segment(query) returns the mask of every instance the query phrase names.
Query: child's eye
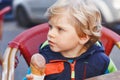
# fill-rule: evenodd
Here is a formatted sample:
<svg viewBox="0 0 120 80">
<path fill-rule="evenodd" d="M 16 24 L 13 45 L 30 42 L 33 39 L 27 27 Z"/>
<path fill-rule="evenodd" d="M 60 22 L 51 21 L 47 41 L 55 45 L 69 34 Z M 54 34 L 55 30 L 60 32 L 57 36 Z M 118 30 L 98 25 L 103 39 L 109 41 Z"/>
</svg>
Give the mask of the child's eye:
<svg viewBox="0 0 120 80">
<path fill-rule="evenodd" d="M 59 32 L 60 31 L 64 30 L 62 28 L 58 28 Z"/>
</svg>

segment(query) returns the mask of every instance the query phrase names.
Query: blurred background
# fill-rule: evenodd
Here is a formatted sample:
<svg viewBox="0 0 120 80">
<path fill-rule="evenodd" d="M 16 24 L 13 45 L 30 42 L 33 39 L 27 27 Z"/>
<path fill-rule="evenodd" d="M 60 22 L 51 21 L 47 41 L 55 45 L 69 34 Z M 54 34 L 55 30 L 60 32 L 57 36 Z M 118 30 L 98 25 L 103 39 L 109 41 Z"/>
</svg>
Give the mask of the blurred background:
<svg viewBox="0 0 120 80">
<path fill-rule="evenodd" d="M 10 41 L 16 36 L 23 31 L 38 24 L 40 24 L 46 22 L 47 22 L 47 18 L 44 15 L 45 12 L 49 6 L 53 4 L 56 0 L 0 0 L 0 10 L 4 8 L 4 7 L 11 6 L 11 11 L 4 15 L 3 19 L 2 28 L 3 26 L 3 31 L 2 40 L 0 40 L 0 51 L 1 55 L 3 55 L 5 50 L 7 46 L 9 41 Z M 102 15 L 102 25 L 112 30 L 118 34 L 120 35 L 120 0 L 93 0 L 100 11 Z M 18 66 L 15 71 L 15 80 L 22 80 L 23 76 L 25 76 L 27 69 L 27 65 L 22 56 L 23 55 L 17 54 L 18 56 L 19 62 Z M 111 53 L 110 57 L 112 58 L 116 65 L 119 70 L 120 70 L 120 63 L 119 58 L 120 54 L 120 50 L 115 46 Z M 1 71 L 1 65 L 0 67 L 0 73 Z"/>
<path fill-rule="evenodd" d="M 33 26 L 37 24 L 41 24 L 42 23 L 47 22 L 47 19 L 45 15 L 44 14 L 49 6 L 50 6 L 57 0 L 34 0 L 36 1 L 30 0 L 0 0 L 0 9 L 1 9 L 7 6 L 11 6 L 12 8 L 12 10 L 4 16 L 5 21 L 6 20 L 11 20 L 9 21 L 13 20 L 15 21 L 17 25 L 28 28 Z M 119 28 L 120 20 L 120 0 L 93 0 L 95 4 L 100 11 L 102 16 L 102 25 L 106 27 L 111 29 L 119 34 L 120 34 L 120 26 Z"/>
</svg>

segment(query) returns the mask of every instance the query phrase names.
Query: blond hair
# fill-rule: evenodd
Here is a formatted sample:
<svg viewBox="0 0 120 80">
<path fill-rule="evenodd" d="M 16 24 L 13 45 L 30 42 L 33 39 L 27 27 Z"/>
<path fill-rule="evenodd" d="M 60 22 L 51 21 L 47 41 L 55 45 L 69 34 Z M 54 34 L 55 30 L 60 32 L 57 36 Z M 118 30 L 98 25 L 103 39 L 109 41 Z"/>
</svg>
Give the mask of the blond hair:
<svg viewBox="0 0 120 80">
<path fill-rule="evenodd" d="M 71 17 L 71 19 L 68 19 L 72 22 L 70 23 L 75 26 L 77 32 L 79 37 L 84 37 L 82 36 L 88 35 L 90 36 L 90 40 L 86 43 L 86 47 L 87 45 L 88 47 L 93 44 L 100 38 L 101 34 L 101 15 L 99 11 L 95 5 L 94 4 L 94 3 L 89 0 L 59 0 L 49 8 L 48 9 L 46 13 L 49 19 L 55 15 L 58 15 L 63 14 L 67 12 L 68 12 L 69 17 Z"/>
</svg>

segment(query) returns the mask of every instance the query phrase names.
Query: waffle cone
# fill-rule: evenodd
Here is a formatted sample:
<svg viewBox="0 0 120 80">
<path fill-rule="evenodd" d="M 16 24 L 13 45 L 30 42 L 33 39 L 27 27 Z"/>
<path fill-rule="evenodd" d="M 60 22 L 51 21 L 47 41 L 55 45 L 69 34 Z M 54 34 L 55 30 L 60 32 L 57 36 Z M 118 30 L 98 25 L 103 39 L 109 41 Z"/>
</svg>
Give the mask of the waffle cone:
<svg viewBox="0 0 120 80">
<path fill-rule="evenodd" d="M 45 75 L 45 68 L 38 68 L 31 64 L 30 65 L 32 74 L 36 75 L 41 76 Z"/>
</svg>

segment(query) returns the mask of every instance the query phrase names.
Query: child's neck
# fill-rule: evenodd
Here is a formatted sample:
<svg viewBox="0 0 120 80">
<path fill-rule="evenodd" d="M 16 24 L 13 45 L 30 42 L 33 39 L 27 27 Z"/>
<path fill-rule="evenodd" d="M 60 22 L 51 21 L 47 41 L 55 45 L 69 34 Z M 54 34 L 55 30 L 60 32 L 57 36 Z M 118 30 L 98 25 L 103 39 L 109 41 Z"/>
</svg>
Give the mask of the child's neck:
<svg viewBox="0 0 120 80">
<path fill-rule="evenodd" d="M 65 51 L 60 53 L 62 54 L 62 55 L 67 58 L 73 58 L 77 57 L 81 55 L 85 52 L 86 52 L 87 49 L 84 47 L 79 48 L 81 47 L 71 50 L 65 52 Z"/>
</svg>

